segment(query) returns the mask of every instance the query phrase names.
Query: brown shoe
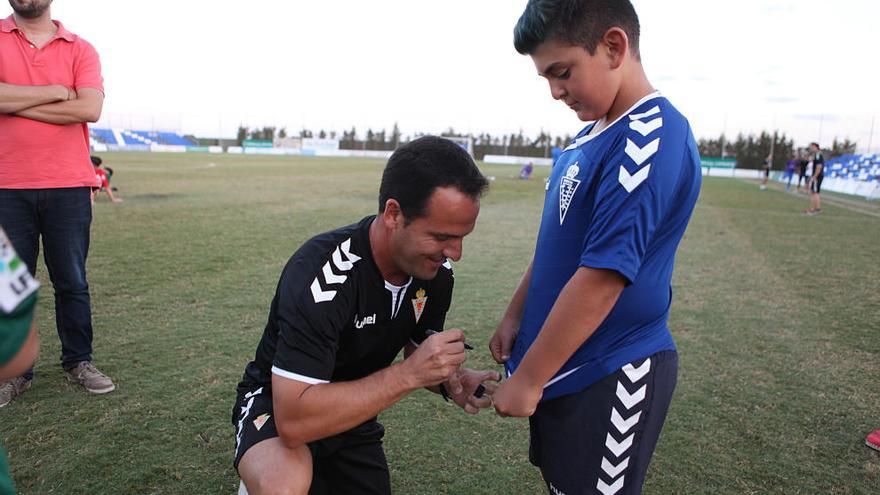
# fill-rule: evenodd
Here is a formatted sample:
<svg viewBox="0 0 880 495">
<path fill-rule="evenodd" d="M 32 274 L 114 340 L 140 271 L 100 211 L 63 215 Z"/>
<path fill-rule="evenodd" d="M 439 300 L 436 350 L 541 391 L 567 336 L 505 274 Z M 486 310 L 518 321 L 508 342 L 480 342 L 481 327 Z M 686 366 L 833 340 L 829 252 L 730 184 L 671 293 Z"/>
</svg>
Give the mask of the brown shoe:
<svg viewBox="0 0 880 495">
<path fill-rule="evenodd" d="M 0 408 L 4 407 L 10 403 L 15 398 L 23 393 L 31 387 L 32 381 L 21 377 L 17 377 L 5 382 L 0 382 Z"/>
<path fill-rule="evenodd" d="M 101 372 L 89 362 L 83 361 L 64 373 L 68 380 L 73 383 L 82 384 L 87 391 L 96 394 L 102 394 L 112 392 L 116 387 L 109 377 L 108 377 Z"/>
</svg>

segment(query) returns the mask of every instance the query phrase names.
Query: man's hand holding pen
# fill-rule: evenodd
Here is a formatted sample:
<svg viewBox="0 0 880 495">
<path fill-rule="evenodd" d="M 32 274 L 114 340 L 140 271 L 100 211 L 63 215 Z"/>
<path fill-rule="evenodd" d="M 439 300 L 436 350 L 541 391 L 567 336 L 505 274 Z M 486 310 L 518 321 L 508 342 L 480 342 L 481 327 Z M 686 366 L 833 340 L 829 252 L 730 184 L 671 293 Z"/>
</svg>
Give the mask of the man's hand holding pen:
<svg viewBox="0 0 880 495">
<path fill-rule="evenodd" d="M 492 396 L 497 385 L 490 382 L 501 380 L 501 375 L 496 371 L 482 371 L 457 367 L 445 380 L 437 384 L 439 391 L 446 401 L 451 400 L 471 414 L 476 414 L 480 409 L 492 406 Z M 420 348 L 433 339 L 441 339 L 445 342 L 459 342 L 463 349 L 472 350 L 472 346 L 464 342 L 463 332 L 457 329 L 452 329 L 441 333 L 433 330 L 426 330 L 427 337 Z"/>
</svg>

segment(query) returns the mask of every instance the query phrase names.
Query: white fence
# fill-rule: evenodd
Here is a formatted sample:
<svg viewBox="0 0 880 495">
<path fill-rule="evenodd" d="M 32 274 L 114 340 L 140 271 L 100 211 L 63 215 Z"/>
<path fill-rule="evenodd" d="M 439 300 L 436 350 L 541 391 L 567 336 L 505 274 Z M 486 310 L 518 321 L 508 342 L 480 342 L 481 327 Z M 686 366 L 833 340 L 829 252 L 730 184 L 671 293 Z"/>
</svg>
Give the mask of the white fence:
<svg viewBox="0 0 880 495">
<path fill-rule="evenodd" d="M 864 181 L 852 179 L 834 178 L 825 178 L 822 183 L 821 187 L 822 191 L 830 191 L 844 194 L 860 196 L 870 200 L 875 200 L 880 199 L 880 182 L 874 181 Z M 782 183 L 788 183 L 788 179 L 780 172 L 774 172 L 774 179 Z M 797 185 L 798 177 L 796 173 L 792 178 L 792 183 Z"/>
<path fill-rule="evenodd" d="M 553 162 L 551 158 L 542 158 L 528 157 L 486 154 L 483 158 L 483 163 L 498 164 L 523 165 L 530 163 L 541 166 L 551 166 Z"/>
</svg>

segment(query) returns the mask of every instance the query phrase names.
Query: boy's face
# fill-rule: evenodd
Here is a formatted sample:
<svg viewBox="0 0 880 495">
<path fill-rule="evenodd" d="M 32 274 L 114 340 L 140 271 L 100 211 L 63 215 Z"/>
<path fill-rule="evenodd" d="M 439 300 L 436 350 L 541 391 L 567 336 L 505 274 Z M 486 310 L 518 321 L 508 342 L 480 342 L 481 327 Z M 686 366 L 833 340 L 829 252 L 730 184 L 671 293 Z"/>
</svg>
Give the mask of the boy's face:
<svg viewBox="0 0 880 495">
<path fill-rule="evenodd" d="M 540 75 L 548 80 L 552 97 L 563 102 L 576 113 L 579 119 L 583 121 L 597 120 L 609 113 L 620 86 L 620 71 L 613 70 L 611 60 L 604 46 L 600 43 L 594 55 L 590 55 L 586 48 L 554 40 L 548 40 L 542 44 L 530 55 Z"/>
</svg>

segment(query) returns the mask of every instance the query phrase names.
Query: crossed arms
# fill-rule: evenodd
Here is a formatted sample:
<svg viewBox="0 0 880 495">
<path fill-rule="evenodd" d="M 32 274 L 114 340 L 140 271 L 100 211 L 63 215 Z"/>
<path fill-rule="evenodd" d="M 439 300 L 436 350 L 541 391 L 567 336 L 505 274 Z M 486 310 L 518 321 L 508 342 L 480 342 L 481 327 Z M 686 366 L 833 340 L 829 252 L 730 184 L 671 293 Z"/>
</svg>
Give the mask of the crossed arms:
<svg viewBox="0 0 880 495">
<path fill-rule="evenodd" d="M 0 82 L 0 113 L 14 115 L 42 122 L 59 125 L 63 125 L 88 122 L 96 122 L 100 117 L 104 97 L 102 92 L 93 88 L 80 88 L 79 91 L 58 84 L 37 86 L 17 85 Z"/>
</svg>

